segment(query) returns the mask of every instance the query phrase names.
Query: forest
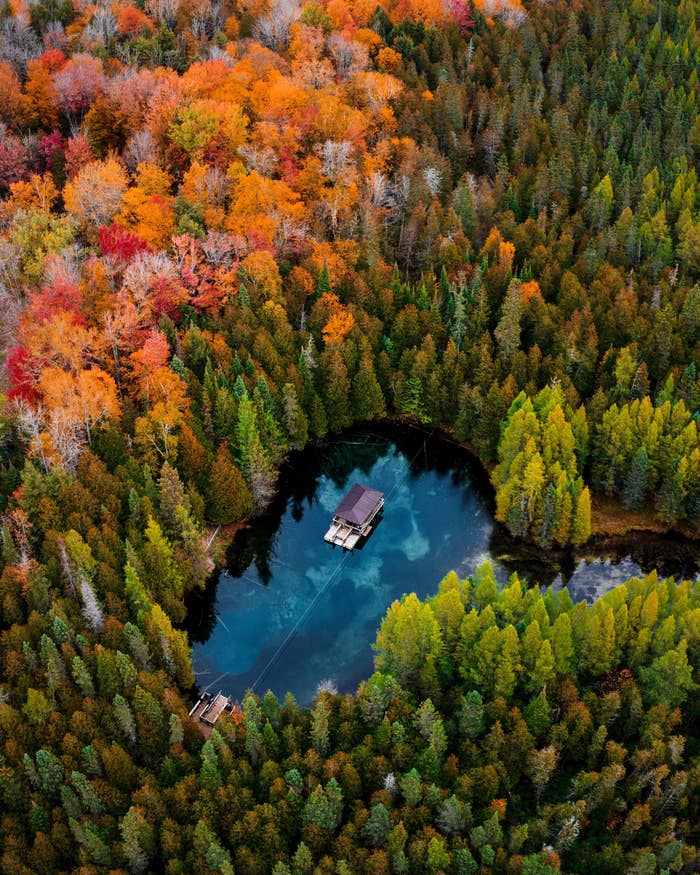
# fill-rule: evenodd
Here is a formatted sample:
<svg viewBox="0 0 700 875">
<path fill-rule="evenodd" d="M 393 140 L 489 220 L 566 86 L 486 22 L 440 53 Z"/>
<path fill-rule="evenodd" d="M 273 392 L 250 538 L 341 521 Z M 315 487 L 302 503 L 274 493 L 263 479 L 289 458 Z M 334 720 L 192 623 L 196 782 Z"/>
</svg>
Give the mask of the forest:
<svg viewBox="0 0 700 875">
<path fill-rule="evenodd" d="M 491 475 L 497 518 L 514 537 L 546 549 L 581 545 L 623 519 L 633 527 L 700 535 L 700 158 L 699 3 L 639 0 L 222 0 L 4 0 L 0 12 L 0 867 L 2 873 L 423 873 L 684 873 L 698 870 L 700 594 L 697 583 L 635 578 L 590 606 L 515 579 L 499 590 L 487 565 L 463 581 L 449 574 L 427 604 L 410 595 L 390 607 L 377 637 L 374 673 L 353 696 L 321 690 L 312 708 L 253 694 L 205 740 L 188 715 L 194 689 L 184 599 L 210 577 L 209 532 L 263 511 L 274 494 L 277 470 L 289 452 L 361 421 L 402 420 L 443 432 L 472 449 Z"/>
</svg>

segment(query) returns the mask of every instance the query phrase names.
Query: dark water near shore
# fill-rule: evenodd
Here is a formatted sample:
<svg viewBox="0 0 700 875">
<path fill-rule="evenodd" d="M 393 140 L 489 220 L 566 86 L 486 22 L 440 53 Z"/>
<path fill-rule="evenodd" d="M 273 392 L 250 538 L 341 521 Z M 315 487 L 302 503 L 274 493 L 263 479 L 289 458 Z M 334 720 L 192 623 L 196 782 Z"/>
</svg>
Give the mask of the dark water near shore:
<svg viewBox="0 0 700 875">
<path fill-rule="evenodd" d="M 411 591 L 424 598 L 436 592 L 440 579 L 453 568 L 464 578 L 489 559 L 502 582 L 514 571 L 540 585 L 568 586 L 573 600 L 594 599 L 620 582 L 656 567 L 665 575 L 696 577 L 699 559 L 689 544 L 677 539 L 638 537 L 617 545 L 612 556 L 591 548 L 587 554 L 548 553 L 514 542 L 492 519 L 492 492 L 482 468 L 468 453 L 444 440 L 410 428 L 375 427 L 354 430 L 293 455 L 281 474 L 277 498 L 268 512 L 236 536 L 228 553 L 227 570 L 190 604 L 188 628 L 193 645 L 193 663 L 200 688 L 226 692 L 239 698 L 249 687 L 261 694 L 270 688 L 281 697 L 289 689 L 303 705 L 311 701 L 320 682 L 330 680 L 339 691 L 354 690 L 372 671 L 372 641 L 390 602 Z M 335 507 L 352 484 L 357 481 L 386 493 L 384 516 L 362 548 L 349 553 L 326 544 L 323 539 Z"/>
</svg>

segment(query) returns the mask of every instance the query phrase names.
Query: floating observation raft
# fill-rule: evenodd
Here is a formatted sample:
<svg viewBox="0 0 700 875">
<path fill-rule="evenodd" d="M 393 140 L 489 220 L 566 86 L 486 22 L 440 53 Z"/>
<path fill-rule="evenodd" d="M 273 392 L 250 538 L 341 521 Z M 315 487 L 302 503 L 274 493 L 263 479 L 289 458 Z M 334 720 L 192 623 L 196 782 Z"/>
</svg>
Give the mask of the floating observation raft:
<svg viewBox="0 0 700 875">
<path fill-rule="evenodd" d="M 384 507 L 384 494 L 356 482 L 334 512 L 332 523 L 324 538 L 326 542 L 351 550 L 355 548 L 359 541 L 369 535 L 373 528 L 371 524 Z"/>
<path fill-rule="evenodd" d="M 225 710 L 231 712 L 237 708 L 237 704 L 229 697 L 225 696 L 221 691 L 214 696 L 209 693 L 203 693 L 197 702 L 190 711 L 189 715 L 194 721 L 198 723 L 206 737 L 209 737 L 216 722 L 221 715 Z"/>
</svg>

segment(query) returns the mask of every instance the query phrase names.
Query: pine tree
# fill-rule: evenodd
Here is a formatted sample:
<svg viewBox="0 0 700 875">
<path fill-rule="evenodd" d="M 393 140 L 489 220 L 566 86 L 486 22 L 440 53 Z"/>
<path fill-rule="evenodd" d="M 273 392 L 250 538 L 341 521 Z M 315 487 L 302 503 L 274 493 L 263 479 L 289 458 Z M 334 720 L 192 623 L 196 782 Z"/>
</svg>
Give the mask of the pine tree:
<svg viewBox="0 0 700 875">
<path fill-rule="evenodd" d="M 243 707 L 245 718 L 244 722 L 245 730 L 245 746 L 252 764 L 256 764 L 261 750 L 263 738 L 262 733 L 262 723 L 263 719 L 260 707 L 256 699 L 252 694 L 248 694 L 243 701 Z"/>
<path fill-rule="evenodd" d="M 456 875 L 475 875 L 478 869 L 478 865 L 469 848 L 456 848 L 453 853 Z"/>
<path fill-rule="evenodd" d="M 256 412 L 252 401 L 246 392 L 240 399 L 236 429 L 236 459 L 246 477 L 249 469 L 249 459 L 250 445 L 257 435 Z"/>
<path fill-rule="evenodd" d="M 178 507 L 187 504 L 185 489 L 176 470 L 167 462 L 161 468 L 158 486 L 159 490 L 159 501 L 162 520 L 168 533 L 171 534 L 177 532 L 177 524 L 175 515 Z"/>
<path fill-rule="evenodd" d="M 313 865 L 313 856 L 306 844 L 302 841 L 297 848 L 292 858 L 293 872 L 302 875 L 306 875 L 311 872 Z"/>
<path fill-rule="evenodd" d="M 652 704 L 663 703 L 672 709 L 683 705 L 690 695 L 696 693 L 698 686 L 693 679 L 693 669 L 688 660 L 687 651 L 687 643 L 684 639 L 679 642 L 677 647 L 657 657 L 650 666 L 640 668 L 640 677 L 646 702 Z"/>
<path fill-rule="evenodd" d="M 302 820 L 304 824 L 313 824 L 326 831 L 330 834 L 334 832 L 340 823 L 342 812 L 342 792 L 336 780 L 331 778 L 325 789 L 320 785 L 316 786 L 306 801 L 302 814 Z"/>
<path fill-rule="evenodd" d="M 378 671 L 386 671 L 394 675 L 400 684 L 415 683 L 426 668 L 434 667 L 442 652 L 442 639 L 439 626 L 430 607 L 420 602 L 414 593 L 392 603 L 377 635 L 375 664 Z"/>
<path fill-rule="evenodd" d="M 484 709 L 482 696 L 478 691 L 473 690 L 461 697 L 460 706 L 458 713 L 458 721 L 459 731 L 468 739 L 473 740 L 479 737 L 484 729 Z"/>
<path fill-rule="evenodd" d="M 668 472 L 663 478 L 656 498 L 656 507 L 664 523 L 669 524 L 674 523 L 682 516 L 683 502 L 686 493 L 684 473 L 687 468 L 687 459 L 683 458 L 675 461 Z"/>
<path fill-rule="evenodd" d="M 362 834 L 371 846 L 376 848 L 383 847 L 393 826 L 390 814 L 386 807 L 381 802 L 372 807 L 369 817 L 362 828 Z"/>
<path fill-rule="evenodd" d="M 397 391 L 397 397 L 396 401 L 399 412 L 403 415 L 415 418 L 420 422 L 427 422 L 428 418 L 425 412 L 424 401 L 424 389 L 423 382 L 420 377 L 416 375 L 412 375 L 405 380 L 403 390 L 400 394 Z"/>
<path fill-rule="evenodd" d="M 76 655 L 73 659 L 72 664 L 72 672 L 74 679 L 84 696 L 93 697 L 95 693 L 92 677 L 85 663 L 82 658 Z"/>
<path fill-rule="evenodd" d="M 226 525 L 244 517 L 252 508 L 252 497 L 247 485 L 240 471 L 234 464 L 226 444 L 222 443 L 218 448 L 216 456 L 210 475 L 207 499 L 207 510 L 209 519 L 216 524 Z"/>
<path fill-rule="evenodd" d="M 352 383 L 352 408 L 353 418 L 357 421 L 365 421 L 382 417 L 386 412 L 383 394 L 377 378 L 370 353 L 365 353 L 361 359 L 358 370 Z"/>
<path fill-rule="evenodd" d="M 46 723 L 53 709 L 52 704 L 41 691 L 30 687 L 27 691 L 27 699 L 22 710 L 30 724 L 39 726 Z"/>
<path fill-rule="evenodd" d="M 155 840 L 152 828 L 148 821 L 145 810 L 132 804 L 122 820 L 120 827 L 126 857 L 131 871 L 137 875 L 147 870 L 155 848 Z"/>
<path fill-rule="evenodd" d="M 155 654 L 160 654 L 163 663 L 170 674 L 183 689 L 189 689 L 195 681 L 191 665 L 187 633 L 174 628 L 167 614 L 156 604 L 151 609 L 144 621 L 145 632 L 151 651 Z"/>
<path fill-rule="evenodd" d="M 498 347 L 499 354 L 505 364 L 509 364 L 520 347 L 521 341 L 521 322 L 524 310 L 522 288 L 522 283 L 518 280 L 512 280 L 509 285 L 501 311 L 501 317 L 494 332 Z"/>
<path fill-rule="evenodd" d="M 539 694 L 529 702 L 527 706 L 523 709 L 523 716 L 528 728 L 536 740 L 544 737 L 552 725 L 551 707 L 548 701 L 544 690 L 540 690 Z"/>
<path fill-rule="evenodd" d="M 468 180 L 465 179 L 460 182 L 455 191 L 454 198 L 454 208 L 460 220 L 464 234 L 471 239 L 475 226 L 475 212 L 471 190 Z"/>
<path fill-rule="evenodd" d="M 312 710 L 311 715 L 312 722 L 311 735 L 313 745 L 315 749 L 319 754 L 323 755 L 327 754 L 329 745 L 329 718 L 328 709 L 323 697 L 319 696 Z"/>
<path fill-rule="evenodd" d="M 318 276 L 313 297 L 313 301 L 321 298 L 323 294 L 330 293 L 332 292 L 332 287 L 326 261 L 324 260 L 323 264 Z"/>
<path fill-rule="evenodd" d="M 216 436 L 220 438 L 228 438 L 233 436 L 235 430 L 236 416 L 236 403 L 230 391 L 225 387 L 217 387 L 215 391 L 214 398 L 212 422 Z"/>
<path fill-rule="evenodd" d="M 568 613 L 563 613 L 556 620 L 553 625 L 551 635 L 551 641 L 554 654 L 555 666 L 556 672 L 561 676 L 568 676 L 572 671 L 574 664 L 574 645 L 572 636 L 571 621 Z"/>
<path fill-rule="evenodd" d="M 132 710 L 125 698 L 119 694 L 114 696 L 113 704 L 115 715 L 123 733 L 131 744 L 136 744 L 136 726 Z"/>
<path fill-rule="evenodd" d="M 288 437 L 290 449 L 302 449 L 306 444 L 308 440 L 309 423 L 307 417 L 301 408 L 294 385 L 286 382 L 283 388 L 282 405 L 282 421 Z"/>
<path fill-rule="evenodd" d="M 632 461 L 625 483 L 622 495 L 623 504 L 629 509 L 638 510 L 642 508 L 646 501 L 649 485 L 649 462 L 646 447 L 641 447 Z"/>
<path fill-rule="evenodd" d="M 532 751 L 528 759 L 527 772 L 535 788 L 535 797 L 536 805 L 539 806 L 541 798 L 542 792 L 554 773 L 559 757 L 557 749 L 554 746 L 550 745 L 540 750 Z"/>
<path fill-rule="evenodd" d="M 248 447 L 247 464 L 247 478 L 253 501 L 253 510 L 260 511 L 268 505 L 274 494 L 274 489 L 277 473 L 264 450 L 258 435 L 254 433 Z"/>
<path fill-rule="evenodd" d="M 251 399 L 246 395 L 240 399 L 236 437 L 237 457 L 242 472 L 249 486 L 254 510 L 260 511 L 268 504 L 273 495 L 276 472 L 268 457 L 261 440 L 257 425 L 257 416 L 255 407 Z"/>
<path fill-rule="evenodd" d="M 346 365 L 338 348 L 334 346 L 324 351 L 321 362 L 324 388 L 324 403 L 329 431 L 334 432 L 350 425 L 352 420 L 350 406 L 351 386 Z"/>
</svg>

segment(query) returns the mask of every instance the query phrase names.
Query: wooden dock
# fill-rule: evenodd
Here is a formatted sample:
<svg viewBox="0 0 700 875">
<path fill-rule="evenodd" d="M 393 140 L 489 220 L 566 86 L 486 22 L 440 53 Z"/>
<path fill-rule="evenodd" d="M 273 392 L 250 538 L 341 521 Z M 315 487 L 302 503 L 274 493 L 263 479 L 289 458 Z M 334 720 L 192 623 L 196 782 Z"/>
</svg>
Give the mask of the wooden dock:
<svg viewBox="0 0 700 875">
<path fill-rule="evenodd" d="M 205 736 L 209 737 L 216 722 L 221 715 L 226 711 L 231 712 L 238 706 L 233 700 L 219 691 L 214 697 L 209 693 L 204 693 L 190 711 L 189 715 L 200 727 Z"/>
</svg>

